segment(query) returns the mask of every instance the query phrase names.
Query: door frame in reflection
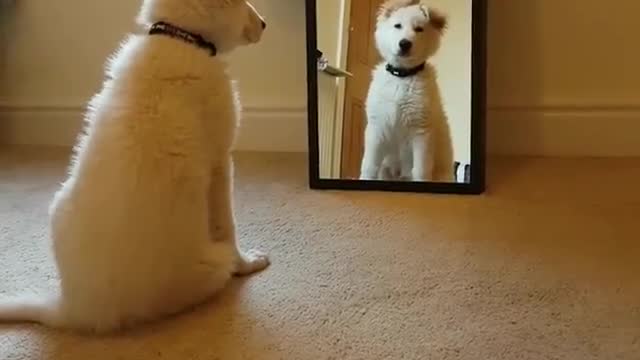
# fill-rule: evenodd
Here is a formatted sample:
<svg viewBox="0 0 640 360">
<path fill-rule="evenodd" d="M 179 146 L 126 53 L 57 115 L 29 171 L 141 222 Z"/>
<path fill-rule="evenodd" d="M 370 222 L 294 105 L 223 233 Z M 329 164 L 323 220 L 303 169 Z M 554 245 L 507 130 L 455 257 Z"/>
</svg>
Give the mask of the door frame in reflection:
<svg viewBox="0 0 640 360">
<path fill-rule="evenodd" d="M 318 114 L 318 65 L 317 60 L 318 42 L 317 37 L 316 0 L 305 0 L 307 47 L 307 79 L 308 111 L 309 185 L 313 189 L 418 192 L 464 194 L 482 194 L 485 189 L 485 170 L 486 148 L 485 120 L 486 106 L 486 37 L 487 7 L 486 0 L 472 0 L 472 23 L 471 126 L 470 143 L 471 155 L 469 169 L 469 183 L 455 182 L 448 183 L 430 182 L 384 181 L 381 180 L 367 181 L 346 179 L 326 178 L 320 178 L 320 160 Z"/>
</svg>

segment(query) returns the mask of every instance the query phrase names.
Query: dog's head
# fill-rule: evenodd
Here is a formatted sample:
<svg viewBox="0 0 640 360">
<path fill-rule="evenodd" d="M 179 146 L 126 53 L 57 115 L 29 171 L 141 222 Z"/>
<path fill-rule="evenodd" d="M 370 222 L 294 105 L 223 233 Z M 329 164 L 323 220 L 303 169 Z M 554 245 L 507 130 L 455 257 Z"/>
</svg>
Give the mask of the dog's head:
<svg viewBox="0 0 640 360">
<path fill-rule="evenodd" d="M 147 26 L 158 21 L 165 21 L 191 32 L 196 33 L 215 44 L 220 53 L 228 52 L 239 46 L 256 43 L 261 39 L 266 23 L 264 19 L 248 1 L 244 0 L 143 0 L 142 8 L 137 20 L 142 24 Z"/>
<path fill-rule="evenodd" d="M 381 56 L 390 64 L 401 67 L 411 67 L 420 64 L 436 53 L 439 48 L 442 35 L 447 25 L 447 20 L 444 14 L 437 10 L 422 4 L 417 0 L 388 0 L 382 5 L 378 14 L 375 36 L 376 45 Z"/>
</svg>

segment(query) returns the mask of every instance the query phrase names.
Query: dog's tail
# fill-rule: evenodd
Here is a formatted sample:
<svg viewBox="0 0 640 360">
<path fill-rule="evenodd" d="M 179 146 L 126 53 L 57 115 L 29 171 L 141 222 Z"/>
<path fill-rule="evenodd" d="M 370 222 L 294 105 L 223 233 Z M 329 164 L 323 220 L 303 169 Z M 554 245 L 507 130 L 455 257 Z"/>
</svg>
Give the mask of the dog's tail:
<svg viewBox="0 0 640 360">
<path fill-rule="evenodd" d="M 42 324 L 51 327 L 57 327 L 61 326 L 62 314 L 59 298 L 49 297 L 34 296 L 23 296 L 11 299 L 6 299 L 0 300 L 0 322 L 4 323 L 9 322 L 29 322 Z"/>
</svg>

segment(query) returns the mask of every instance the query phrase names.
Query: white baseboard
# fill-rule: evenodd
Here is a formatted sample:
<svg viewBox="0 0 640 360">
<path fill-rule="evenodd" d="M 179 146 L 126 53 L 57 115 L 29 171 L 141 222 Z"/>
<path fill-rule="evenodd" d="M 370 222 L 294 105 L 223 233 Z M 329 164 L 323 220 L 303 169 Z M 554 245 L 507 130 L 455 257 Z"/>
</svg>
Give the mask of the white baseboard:
<svg viewBox="0 0 640 360">
<path fill-rule="evenodd" d="M 509 155 L 562 156 L 640 156 L 640 106 L 579 106 L 514 107 L 504 106 L 490 106 L 487 116 L 488 152 L 494 154 Z M 31 145 L 69 146 L 74 143 L 81 125 L 82 108 L 77 106 L 44 106 L 10 105 L 0 104 L 0 143 Z M 236 150 L 250 151 L 307 152 L 307 116 L 305 108 L 264 108 L 245 108 L 241 127 L 237 141 Z"/>
<path fill-rule="evenodd" d="M 73 145 L 80 129 L 82 116 L 82 111 L 80 107 L 54 106 L 44 106 L 40 107 L 32 106 L 9 106 L 0 106 L 0 143 L 5 144 L 34 145 L 61 146 Z"/>
<path fill-rule="evenodd" d="M 577 106 L 513 107 L 490 107 L 487 116 L 487 141 L 489 153 L 504 155 L 523 155 L 573 157 L 579 156 L 596 157 L 640 157 L 640 106 L 634 105 L 599 106 L 581 105 Z"/>
<path fill-rule="evenodd" d="M 82 125 L 83 108 L 79 106 L 50 106 L 0 105 L 0 143 L 8 144 L 31 145 L 72 146 L 75 142 Z M 235 148 L 244 151 L 302 152 L 307 152 L 307 114 L 305 108 L 246 108 L 243 113 L 243 117 Z"/>
<path fill-rule="evenodd" d="M 243 151 L 288 152 L 307 152 L 308 147 L 307 124 L 307 113 L 306 106 L 302 108 L 284 108 L 280 109 L 262 108 L 248 108 L 244 110 L 239 132 L 237 137 L 235 149 Z"/>
</svg>

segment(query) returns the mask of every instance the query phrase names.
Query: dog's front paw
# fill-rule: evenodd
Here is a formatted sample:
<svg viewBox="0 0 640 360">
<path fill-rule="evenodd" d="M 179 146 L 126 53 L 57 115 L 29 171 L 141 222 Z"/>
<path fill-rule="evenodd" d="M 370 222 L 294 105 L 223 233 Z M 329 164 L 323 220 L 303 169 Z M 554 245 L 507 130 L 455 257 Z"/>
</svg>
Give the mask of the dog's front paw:
<svg viewBox="0 0 640 360">
<path fill-rule="evenodd" d="M 415 182 L 429 182 L 433 181 L 431 172 L 423 169 L 418 168 L 414 168 L 411 173 L 411 180 Z"/>
<path fill-rule="evenodd" d="M 256 250 L 249 250 L 249 251 L 241 255 L 237 262 L 235 271 L 234 275 L 240 276 L 247 275 L 260 271 L 266 268 L 270 263 L 268 256 L 264 253 L 260 251 Z"/>
<path fill-rule="evenodd" d="M 366 180 L 371 181 L 376 180 L 378 179 L 378 175 L 377 171 L 362 171 L 360 175 L 359 180 Z"/>
</svg>

